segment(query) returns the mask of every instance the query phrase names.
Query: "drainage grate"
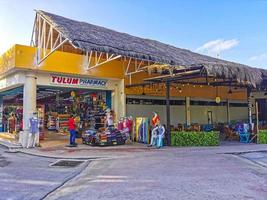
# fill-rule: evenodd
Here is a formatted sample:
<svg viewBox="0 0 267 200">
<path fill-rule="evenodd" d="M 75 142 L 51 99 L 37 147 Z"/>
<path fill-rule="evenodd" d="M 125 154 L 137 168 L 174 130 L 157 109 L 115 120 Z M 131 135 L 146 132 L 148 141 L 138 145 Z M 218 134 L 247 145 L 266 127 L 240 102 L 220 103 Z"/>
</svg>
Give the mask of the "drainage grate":
<svg viewBox="0 0 267 200">
<path fill-rule="evenodd" d="M 72 167 L 76 167 L 85 162 L 86 161 L 76 160 L 59 160 L 55 162 L 50 165 L 50 166 L 55 167 L 70 167 L 70 168 Z"/>
<path fill-rule="evenodd" d="M 8 166 L 11 162 L 6 160 L 6 158 L 1 155 L 0 156 L 0 167 L 4 167 Z"/>
</svg>

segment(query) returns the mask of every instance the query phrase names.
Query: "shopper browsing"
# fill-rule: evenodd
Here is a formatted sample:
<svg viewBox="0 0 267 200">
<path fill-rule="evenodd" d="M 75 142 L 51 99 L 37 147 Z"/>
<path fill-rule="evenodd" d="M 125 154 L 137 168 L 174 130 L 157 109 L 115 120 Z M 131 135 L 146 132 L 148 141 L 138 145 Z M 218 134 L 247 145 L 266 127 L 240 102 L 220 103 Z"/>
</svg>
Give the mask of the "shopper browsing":
<svg viewBox="0 0 267 200">
<path fill-rule="evenodd" d="M 69 120 L 68 121 L 68 125 L 70 133 L 70 146 L 77 146 L 77 143 L 75 143 L 76 135 L 75 123 L 75 119 L 73 115 L 71 115 Z"/>
</svg>

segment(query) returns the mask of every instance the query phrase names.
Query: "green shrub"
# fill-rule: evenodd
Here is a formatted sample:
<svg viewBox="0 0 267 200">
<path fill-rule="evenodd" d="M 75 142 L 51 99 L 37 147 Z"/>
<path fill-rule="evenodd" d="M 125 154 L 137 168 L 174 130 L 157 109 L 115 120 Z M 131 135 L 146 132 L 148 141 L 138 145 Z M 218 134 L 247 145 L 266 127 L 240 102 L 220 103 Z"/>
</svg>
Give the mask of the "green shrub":
<svg viewBox="0 0 267 200">
<path fill-rule="evenodd" d="M 267 131 L 266 130 L 264 131 L 259 131 L 259 133 L 257 135 L 257 143 L 260 144 L 267 144 Z"/>
<path fill-rule="evenodd" d="M 172 132 L 171 135 L 171 145 L 174 146 L 218 146 L 219 144 L 219 134 L 216 132 Z"/>
</svg>

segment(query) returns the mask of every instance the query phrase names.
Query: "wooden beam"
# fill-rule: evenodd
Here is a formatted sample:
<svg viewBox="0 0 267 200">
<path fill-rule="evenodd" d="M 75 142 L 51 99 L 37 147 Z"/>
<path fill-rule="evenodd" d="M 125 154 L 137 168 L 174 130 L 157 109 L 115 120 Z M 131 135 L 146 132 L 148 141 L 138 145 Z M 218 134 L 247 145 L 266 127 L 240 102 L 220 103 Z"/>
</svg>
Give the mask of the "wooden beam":
<svg viewBox="0 0 267 200">
<path fill-rule="evenodd" d="M 170 116 L 170 82 L 168 81 L 166 81 L 166 133 L 167 145 L 170 146 L 171 146 L 171 131 Z"/>
</svg>

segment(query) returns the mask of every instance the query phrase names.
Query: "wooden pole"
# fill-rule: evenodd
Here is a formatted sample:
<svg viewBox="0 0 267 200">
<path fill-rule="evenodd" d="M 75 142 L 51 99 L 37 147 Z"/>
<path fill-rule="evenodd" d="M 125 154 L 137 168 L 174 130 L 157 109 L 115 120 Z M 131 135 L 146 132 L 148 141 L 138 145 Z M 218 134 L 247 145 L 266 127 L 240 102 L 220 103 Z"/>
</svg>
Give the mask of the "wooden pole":
<svg viewBox="0 0 267 200">
<path fill-rule="evenodd" d="M 255 135 L 251 138 L 249 142 L 251 142 L 256 138 L 259 131 L 259 116 L 258 107 L 258 103 L 259 102 L 255 101 L 255 105 L 256 119 L 256 129 L 255 127 L 256 130 Z"/>
<path fill-rule="evenodd" d="M 228 98 L 227 101 L 227 105 L 226 103 L 227 109 L 227 122 L 229 126 L 231 121 L 230 116 L 230 102 Z"/>
<path fill-rule="evenodd" d="M 188 127 L 191 123 L 191 116 L 189 115 L 191 115 L 190 111 L 191 113 L 190 108 L 190 97 L 185 97 L 185 102 L 186 100 L 185 107 L 185 112 L 186 124 Z"/>
<path fill-rule="evenodd" d="M 170 146 L 171 144 L 171 134 L 170 119 L 170 82 L 168 81 L 166 81 L 166 122 L 167 120 L 166 127 L 167 145 Z"/>
<path fill-rule="evenodd" d="M 247 95 L 248 109 L 248 122 L 250 125 L 251 127 L 252 123 L 252 110 L 251 95 L 251 88 L 248 87 L 247 90 Z"/>
<path fill-rule="evenodd" d="M 255 104 L 256 114 L 256 134 L 258 134 L 259 128 L 259 114 L 258 110 L 259 112 L 258 107 L 258 103 L 257 100 Z"/>
</svg>

